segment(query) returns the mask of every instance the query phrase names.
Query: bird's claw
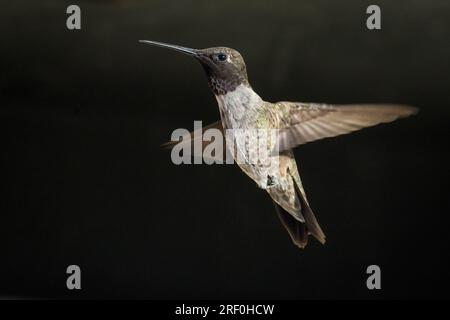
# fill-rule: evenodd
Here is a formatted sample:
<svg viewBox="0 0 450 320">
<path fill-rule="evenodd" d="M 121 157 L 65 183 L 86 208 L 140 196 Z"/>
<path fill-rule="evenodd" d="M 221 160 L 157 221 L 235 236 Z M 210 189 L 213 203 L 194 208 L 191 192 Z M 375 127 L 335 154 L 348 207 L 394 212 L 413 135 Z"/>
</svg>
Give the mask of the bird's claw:
<svg viewBox="0 0 450 320">
<path fill-rule="evenodd" d="M 274 187 L 278 185 L 279 185 L 278 179 L 275 177 L 277 176 L 269 175 L 268 174 L 267 178 L 260 181 L 259 180 L 258 187 L 262 189 L 266 189 Z"/>
</svg>

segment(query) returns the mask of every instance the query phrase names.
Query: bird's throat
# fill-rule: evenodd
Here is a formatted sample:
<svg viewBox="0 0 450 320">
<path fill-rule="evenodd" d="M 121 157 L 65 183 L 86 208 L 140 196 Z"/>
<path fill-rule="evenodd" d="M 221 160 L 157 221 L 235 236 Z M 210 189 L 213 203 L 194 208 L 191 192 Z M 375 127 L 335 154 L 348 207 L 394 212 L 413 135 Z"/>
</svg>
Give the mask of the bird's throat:
<svg viewBox="0 0 450 320">
<path fill-rule="evenodd" d="M 236 128 L 249 127 L 260 109 L 263 103 L 263 101 L 259 95 L 248 85 L 244 84 L 240 84 L 232 90 L 222 94 L 215 94 L 218 103 L 223 125 L 227 128 Z"/>
</svg>

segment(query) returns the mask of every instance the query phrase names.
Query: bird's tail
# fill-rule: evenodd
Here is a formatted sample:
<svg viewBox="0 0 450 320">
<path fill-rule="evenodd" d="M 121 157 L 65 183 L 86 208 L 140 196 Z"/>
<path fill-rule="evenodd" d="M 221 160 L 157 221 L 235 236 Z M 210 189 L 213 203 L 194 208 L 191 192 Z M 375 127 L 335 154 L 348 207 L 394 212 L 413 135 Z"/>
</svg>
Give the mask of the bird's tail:
<svg viewBox="0 0 450 320">
<path fill-rule="evenodd" d="M 275 207 L 279 217 L 283 225 L 286 229 L 295 245 L 302 249 L 306 247 L 308 241 L 308 237 L 310 234 L 323 244 L 325 243 L 325 236 L 313 212 L 295 180 L 293 179 L 296 194 L 301 204 L 301 213 L 304 218 L 305 222 L 302 222 L 296 219 L 278 204 L 274 202 Z"/>
</svg>

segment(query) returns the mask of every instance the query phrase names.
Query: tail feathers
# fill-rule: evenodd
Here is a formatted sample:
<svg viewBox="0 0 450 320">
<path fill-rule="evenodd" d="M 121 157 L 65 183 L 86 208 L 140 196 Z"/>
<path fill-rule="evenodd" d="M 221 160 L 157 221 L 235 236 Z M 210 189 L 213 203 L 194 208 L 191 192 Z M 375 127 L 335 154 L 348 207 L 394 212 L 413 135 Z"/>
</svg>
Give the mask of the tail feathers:
<svg viewBox="0 0 450 320">
<path fill-rule="evenodd" d="M 280 218 L 281 222 L 286 229 L 290 236 L 294 244 L 301 249 L 305 248 L 308 242 L 308 231 L 305 223 L 303 223 L 297 220 L 289 213 L 283 209 L 280 205 L 273 201 L 276 210 L 279 218 Z"/>
<path fill-rule="evenodd" d="M 295 182 L 296 193 L 301 203 L 301 212 L 306 222 L 301 222 L 296 219 L 289 213 L 285 210 L 278 204 L 274 202 L 275 207 L 279 217 L 283 225 L 286 229 L 295 245 L 302 249 L 305 248 L 308 242 L 308 238 L 309 234 L 313 235 L 317 240 L 323 244 L 325 243 L 325 236 L 317 221 L 314 214 L 308 204 L 305 200 L 304 197 Z"/>
</svg>

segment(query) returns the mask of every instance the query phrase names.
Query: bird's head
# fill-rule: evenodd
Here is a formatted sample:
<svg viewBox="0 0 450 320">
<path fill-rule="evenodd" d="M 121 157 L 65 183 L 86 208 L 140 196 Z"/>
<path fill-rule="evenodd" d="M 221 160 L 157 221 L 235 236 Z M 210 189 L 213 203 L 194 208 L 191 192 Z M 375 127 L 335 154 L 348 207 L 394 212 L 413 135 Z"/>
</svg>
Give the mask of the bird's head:
<svg viewBox="0 0 450 320">
<path fill-rule="evenodd" d="M 222 95 L 234 90 L 237 87 L 242 84 L 249 86 L 245 63 L 240 53 L 233 49 L 225 47 L 215 47 L 203 49 L 193 49 L 159 42 L 143 40 L 139 42 L 170 49 L 186 54 L 195 58 L 201 63 L 208 77 L 208 81 L 211 88 L 216 95 Z"/>
</svg>

